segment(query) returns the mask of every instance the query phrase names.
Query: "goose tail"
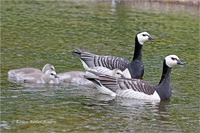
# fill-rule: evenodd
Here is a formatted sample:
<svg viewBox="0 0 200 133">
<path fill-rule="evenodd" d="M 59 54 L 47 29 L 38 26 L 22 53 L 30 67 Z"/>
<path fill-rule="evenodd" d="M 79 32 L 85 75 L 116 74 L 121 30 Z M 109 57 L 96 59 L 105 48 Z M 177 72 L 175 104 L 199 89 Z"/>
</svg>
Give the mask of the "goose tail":
<svg viewBox="0 0 200 133">
<path fill-rule="evenodd" d="M 79 58 L 81 58 L 81 54 L 85 51 L 78 48 L 75 48 L 77 49 L 70 52 Z"/>
<path fill-rule="evenodd" d="M 99 77 L 92 77 L 85 75 L 84 74 L 84 78 L 85 78 L 97 85 L 101 86 L 101 84 L 98 78 Z"/>
<path fill-rule="evenodd" d="M 11 77 L 15 77 L 16 75 L 16 73 L 12 70 L 11 69 L 8 73 L 8 76 Z"/>
</svg>

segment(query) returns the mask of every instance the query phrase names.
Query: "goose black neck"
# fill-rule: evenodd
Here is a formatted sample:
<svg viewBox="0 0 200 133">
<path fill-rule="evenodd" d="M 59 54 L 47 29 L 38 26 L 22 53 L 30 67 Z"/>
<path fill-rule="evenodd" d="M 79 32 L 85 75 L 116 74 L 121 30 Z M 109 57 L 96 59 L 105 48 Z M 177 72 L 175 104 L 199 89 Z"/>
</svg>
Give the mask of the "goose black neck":
<svg viewBox="0 0 200 133">
<path fill-rule="evenodd" d="M 139 43 L 137 36 L 135 38 L 135 49 L 134 53 L 133 60 L 137 59 L 141 60 L 142 58 L 142 47 L 143 45 Z"/>
<path fill-rule="evenodd" d="M 170 98 L 171 96 L 170 80 L 170 78 L 171 68 L 167 66 L 165 61 L 164 59 L 163 66 L 163 70 L 160 82 L 159 83 L 156 87 L 155 85 L 155 88 L 161 99 L 161 100 L 165 100 Z"/>
<path fill-rule="evenodd" d="M 137 36 L 135 38 L 135 49 L 132 61 L 131 62 L 128 66 L 128 68 L 132 78 L 141 79 L 143 75 L 144 71 L 144 68 L 142 60 L 142 46 L 139 42 Z"/>
<path fill-rule="evenodd" d="M 170 84 L 170 78 L 171 68 L 167 66 L 165 61 L 164 59 L 163 66 L 163 70 L 160 82 L 159 81 L 159 85 L 163 83 L 168 81 Z"/>
</svg>

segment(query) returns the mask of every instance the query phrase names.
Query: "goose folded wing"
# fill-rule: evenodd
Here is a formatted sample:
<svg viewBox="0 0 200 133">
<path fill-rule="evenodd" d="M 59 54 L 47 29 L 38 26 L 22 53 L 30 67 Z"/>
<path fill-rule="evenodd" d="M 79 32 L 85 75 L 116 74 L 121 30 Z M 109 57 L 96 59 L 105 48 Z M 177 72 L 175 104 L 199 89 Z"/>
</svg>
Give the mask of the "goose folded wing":
<svg viewBox="0 0 200 133">
<path fill-rule="evenodd" d="M 120 90 L 120 88 L 117 82 L 117 78 L 111 76 L 105 75 L 99 75 L 99 80 L 102 85 L 114 92 L 116 92 L 119 88 Z"/>
<path fill-rule="evenodd" d="M 123 71 L 128 67 L 128 65 L 130 62 L 122 58 L 113 56 L 101 56 L 97 57 L 100 58 L 97 60 L 101 60 L 99 59 L 102 58 L 101 61 L 101 62 L 105 63 L 102 65 L 112 70 L 113 69 L 117 68 Z"/>
<path fill-rule="evenodd" d="M 88 66 L 89 67 L 95 67 L 94 60 L 96 55 L 93 54 L 85 51 L 81 53 L 80 59 L 84 61 Z"/>
<path fill-rule="evenodd" d="M 119 79 L 109 76 L 100 76 L 100 78 L 99 78 L 102 85 L 108 88 L 114 92 L 118 91 L 121 90 L 119 91 L 131 90 L 135 92 L 141 92 L 148 95 L 154 95 L 152 94 L 156 91 L 155 90 L 152 85 L 145 81 L 137 79 L 125 79 L 117 78 Z"/>
<path fill-rule="evenodd" d="M 130 62 L 122 58 L 117 57 L 113 56 L 103 56 L 95 55 L 84 50 L 80 49 L 77 48 L 77 51 L 72 51 L 73 54 L 77 56 L 82 60 L 89 66 L 87 67 L 95 67 L 100 66 L 107 67 L 107 68 L 112 70 L 116 68 L 117 68 L 123 71 L 124 70 L 128 67 L 128 65 Z"/>
<path fill-rule="evenodd" d="M 101 66 L 99 66 L 91 68 L 91 70 L 97 71 L 97 72 L 102 74 L 111 75 L 112 74 L 112 70 L 109 69 L 105 67 Z"/>
<path fill-rule="evenodd" d="M 112 70 L 116 68 L 117 68 L 123 71 L 124 70 L 128 67 L 129 61 L 125 60 L 125 59 L 113 56 L 102 56 L 85 53 L 84 53 L 82 57 L 80 58 L 90 67 L 95 67 L 102 66 Z"/>
</svg>

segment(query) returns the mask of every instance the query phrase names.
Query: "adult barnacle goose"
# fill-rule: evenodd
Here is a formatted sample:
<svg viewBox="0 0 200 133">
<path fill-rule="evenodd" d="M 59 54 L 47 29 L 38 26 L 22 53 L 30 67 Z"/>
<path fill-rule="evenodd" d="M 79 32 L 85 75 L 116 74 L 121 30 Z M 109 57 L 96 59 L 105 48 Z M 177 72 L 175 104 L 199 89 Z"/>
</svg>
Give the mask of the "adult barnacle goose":
<svg viewBox="0 0 200 133">
<path fill-rule="evenodd" d="M 179 64 L 183 64 L 176 55 L 170 55 L 166 57 L 165 58 L 163 64 L 163 70 L 160 82 L 159 83 L 157 86 L 152 85 L 149 83 L 145 81 L 138 79 L 131 79 L 115 78 L 110 76 L 94 73 L 98 76 L 94 77 L 90 77 L 86 76 L 84 77 L 95 83 L 97 88 L 101 93 L 108 94 L 112 96 L 117 96 L 129 98 L 143 99 L 150 100 L 165 100 L 170 98 L 171 97 L 170 80 L 170 76 L 171 68 L 175 65 Z"/>
<path fill-rule="evenodd" d="M 135 78 L 140 79 L 142 78 L 144 72 L 144 68 L 142 60 L 142 47 L 145 41 L 152 39 L 155 39 L 146 32 L 138 32 L 135 38 L 135 50 L 133 58 L 131 62 L 119 57 L 109 56 L 101 56 L 90 53 L 84 50 L 79 49 L 72 51 L 73 54 L 80 58 L 81 61 L 86 71 L 89 68 L 93 67 L 102 66 L 111 69 L 111 70 L 117 68 L 123 71 L 125 77 L 131 78 Z"/>
</svg>

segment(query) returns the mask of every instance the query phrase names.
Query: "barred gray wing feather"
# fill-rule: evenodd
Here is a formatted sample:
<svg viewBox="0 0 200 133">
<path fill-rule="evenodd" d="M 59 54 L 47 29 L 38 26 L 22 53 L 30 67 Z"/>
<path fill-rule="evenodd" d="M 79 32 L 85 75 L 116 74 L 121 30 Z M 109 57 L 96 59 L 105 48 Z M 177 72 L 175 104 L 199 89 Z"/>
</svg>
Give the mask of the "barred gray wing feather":
<svg viewBox="0 0 200 133">
<path fill-rule="evenodd" d="M 102 85 L 108 88 L 112 91 L 115 92 L 120 89 L 120 87 L 117 81 L 117 78 L 111 76 L 105 75 L 99 75 L 99 80 Z"/>
<path fill-rule="evenodd" d="M 91 58 L 94 58 L 94 65 L 95 67 L 100 66 L 102 66 L 108 68 L 112 70 L 116 68 L 117 68 L 123 71 L 124 70 L 128 67 L 128 65 L 130 62 L 122 58 L 117 57 L 113 56 L 103 56 L 93 55 L 95 56 Z M 82 59 L 86 62 L 87 64 L 86 60 Z M 91 67 L 90 65 L 89 67 Z"/>
<path fill-rule="evenodd" d="M 97 66 L 99 67 L 90 68 L 98 72 L 99 73 L 112 76 L 113 74 L 113 70 L 111 70 L 107 68 L 102 66 Z"/>
<path fill-rule="evenodd" d="M 135 91 L 140 92 L 142 92 L 149 95 L 152 95 L 155 91 L 154 86 L 149 83 L 145 81 L 138 79 L 117 79 L 119 80 L 118 83 L 121 87 L 121 90 L 132 89 Z"/>
<path fill-rule="evenodd" d="M 81 52 L 73 51 L 72 52 L 73 54 L 77 56 L 85 62 L 88 66 L 89 67 L 94 67 L 101 66 L 106 67 L 112 70 L 116 68 L 117 68 L 123 71 L 124 70 L 128 67 L 128 65 L 130 62 L 122 58 L 117 57 L 113 56 L 103 56 L 95 55 L 86 51 L 80 49 L 76 49 L 80 51 Z"/>
<path fill-rule="evenodd" d="M 149 83 L 145 81 L 137 79 L 128 79 L 116 78 L 109 76 L 103 75 L 101 75 L 100 74 L 99 79 L 102 85 L 108 88 L 114 92 L 116 92 L 118 90 L 123 90 L 121 91 L 131 89 L 137 92 L 142 92 L 149 95 L 152 95 L 155 91 L 154 87 Z"/>
<path fill-rule="evenodd" d="M 110 69 L 114 69 L 117 68 L 123 71 L 128 67 L 128 65 L 130 62 L 122 58 L 113 56 L 106 56 L 106 60 L 107 64 L 106 62 L 108 68 Z"/>
<path fill-rule="evenodd" d="M 89 67 L 95 67 L 95 62 L 94 64 L 95 59 L 94 61 L 96 55 L 93 54 L 88 52 L 82 52 L 80 56 L 80 57 L 88 66 Z"/>
</svg>

